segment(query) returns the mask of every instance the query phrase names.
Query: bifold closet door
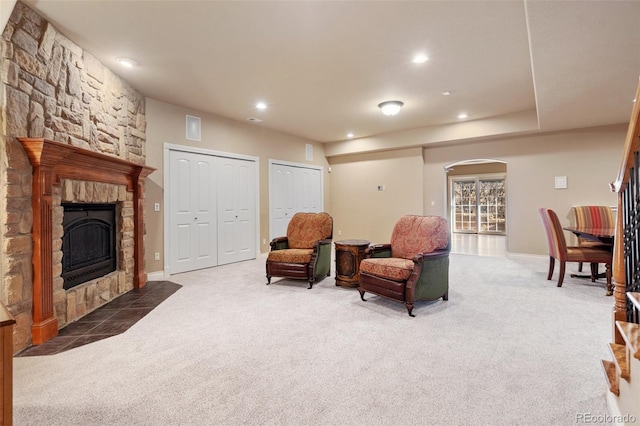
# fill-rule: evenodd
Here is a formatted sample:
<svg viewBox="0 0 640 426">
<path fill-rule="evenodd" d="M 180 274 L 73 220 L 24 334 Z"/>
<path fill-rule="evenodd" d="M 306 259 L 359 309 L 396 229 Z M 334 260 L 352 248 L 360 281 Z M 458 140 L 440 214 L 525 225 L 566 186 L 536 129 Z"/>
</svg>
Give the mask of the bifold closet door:
<svg viewBox="0 0 640 426">
<path fill-rule="evenodd" d="M 322 194 L 321 171 L 317 169 L 301 168 L 296 168 L 294 172 L 295 190 L 296 210 L 306 212 L 322 212 Z"/>
<path fill-rule="evenodd" d="M 177 151 L 170 151 L 170 175 L 169 236 L 170 240 L 169 251 L 171 273 L 177 273 L 216 266 L 218 257 L 217 248 L 217 222 L 216 201 L 217 197 L 216 172 L 216 158 L 206 155 Z"/>
<path fill-rule="evenodd" d="M 270 173 L 270 190 L 272 191 L 270 211 L 270 237 L 273 238 L 286 235 L 287 226 L 296 209 L 294 195 L 294 168 L 287 166 L 272 163 Z"/>
<path fill-rule="evenodd" d="M 270 237 L 273 238 L 286 235 L 287 227 L 292 216 L 297 212 L 321 212 L 323 208 L 323 196 L 322 171 L 318 169 L 273 163 L 270 166 Z"/>
<path fill-rule="evenodd" d="M 256 216 L 255 212 L 256 198 L 255 194 L 256 176 L 256 165 L 254 161 L 230 158 L 219 158 L 217 170 L 218 182 L 218 265 L 252 259 L 256 258 Z"/>
</svg>

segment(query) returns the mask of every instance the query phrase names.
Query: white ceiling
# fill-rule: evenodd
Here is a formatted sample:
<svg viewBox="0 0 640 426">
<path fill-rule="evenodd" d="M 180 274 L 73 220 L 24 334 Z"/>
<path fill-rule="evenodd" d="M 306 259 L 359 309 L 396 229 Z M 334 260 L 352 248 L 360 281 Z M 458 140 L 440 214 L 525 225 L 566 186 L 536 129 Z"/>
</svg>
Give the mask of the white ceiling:
<svg viewBox="0 0 640 426">
<path fill-rule="evenodd" d="M 359 138 L 418 128 L 448 126 L 459 122 L 458 113 L 466 112 L 471 120 L 498 120 L 502 116 L 526 112 L 539 119 L 536 128 L 546 131 L 628 122 L 640 72 L 640 1 L 188 1 L 105 1 L 25 0 L 62 32 L 148 97 L 243 122 L 250 116 L 264 120 L 258 125 L 321 142 L 343 141 L 350 130 Z M 396 117 L 386 117 L 376 108 L 379 102 L 398 99 L 406 104 Z M 135 69 L 121 69 L 115 57 L 132 57 L 140 63 Z M 414 53 L 425 52 L 431 60 L 418 66 L 410 61 Z M 255 110 L 255 103 L 260 100 L 270 105 L 266 111 Z M 509 131 L 532 130 L 513 128 Z"/>
</svg>

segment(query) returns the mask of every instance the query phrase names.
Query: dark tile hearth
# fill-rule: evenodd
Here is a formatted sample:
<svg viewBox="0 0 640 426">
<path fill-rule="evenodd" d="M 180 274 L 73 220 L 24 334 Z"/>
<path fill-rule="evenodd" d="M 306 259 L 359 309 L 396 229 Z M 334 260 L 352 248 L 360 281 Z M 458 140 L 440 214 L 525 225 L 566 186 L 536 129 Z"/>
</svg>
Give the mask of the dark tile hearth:
<svg viewBox="0 0 640 426">
<path fill-rule="evenodd" d="M 167 281 L 157 281 L 149 282 L 141 289 L 133 289 L 60 330 L 57 336 L 41 345 L 32 346 L 17 354 L 18 357 L 29 356 L 51 355 L 123 333 L 157 306 L 183 286 Z"/>
</svg>

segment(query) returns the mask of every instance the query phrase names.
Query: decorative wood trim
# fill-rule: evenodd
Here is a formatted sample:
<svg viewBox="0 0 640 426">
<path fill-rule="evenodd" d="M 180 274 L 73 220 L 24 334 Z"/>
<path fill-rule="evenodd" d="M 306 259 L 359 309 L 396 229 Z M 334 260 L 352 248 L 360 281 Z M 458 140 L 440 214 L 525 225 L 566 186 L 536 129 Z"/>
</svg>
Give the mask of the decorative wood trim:
<svg viewBox="0 0 640 426">
<path fill-rule="evenodd" d="M 13 355 L 13 325 L 17 322 L 2 303 L 0 303 L 0 364 L 0 424 L 8 426 L 12 425 L 12 399 Z"/>
<path fill-rule="evenodd" d="M 34 251 L 33 256 L 34 275 L 33 280 L 33 313 L 32 340 L 33 344 L 42 344 L 58 334 L 58 322 L 54 315 L 53 300 L 52 243 L 52 194 L 54 185 L 60 185 L 62 179 L 72 179 L 108 183 L 118 185 L 126 185 L 128 191 L 133 192 L 135 233 L 134 238 L 134 287 L 139 288 L 146 284 L 146 274 L 144 270 L 144 247 L 143 243 L 144 229 L 143 204 L 144 188 L 144 179 L 156 169 L 100 153 L 41 138 L 18 138 L 24 149 L 33 168 L 33 190 L 32 194 Z"/>
</svg>

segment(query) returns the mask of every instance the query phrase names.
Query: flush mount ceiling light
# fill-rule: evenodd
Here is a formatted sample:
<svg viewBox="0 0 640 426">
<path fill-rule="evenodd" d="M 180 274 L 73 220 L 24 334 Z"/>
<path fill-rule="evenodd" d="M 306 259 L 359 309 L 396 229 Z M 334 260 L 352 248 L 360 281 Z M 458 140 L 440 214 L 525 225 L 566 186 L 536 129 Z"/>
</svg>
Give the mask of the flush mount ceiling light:
<svg viewBox="0 0 640 426">
<path fill-rule="evenodd" d="M 458 119 L 464 119 L 468 118 L 468 114 L 464 113 L 462 113 L 457 116 Z"/>
<path fill-rule="evenodd" d="M 117 60 L 116 61 L 125 67 L 130 68 L 132 68 L 138 65 L 138 64 L 135 60 L 128 58 L 123 57 L 119 57 L 115 59 Z"/>
<path fill-rule="evenodd" d="M 257 109 L 262 110 L 266 109 L 267 107 L 266 103 L 264 102 L 257 102 L 255 106 Z"/>
<path fill-rule="evenodd" d="M 398 113 L 404 104 L 403 102 L 399 101 L 386 101 L 379 104 L 378 105 L 378 106 L 384 114 L 388 116 L 392 116 L 398 114 Z"/>
</svg>

